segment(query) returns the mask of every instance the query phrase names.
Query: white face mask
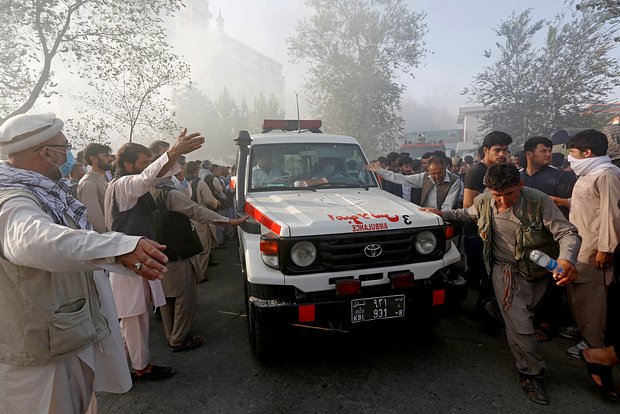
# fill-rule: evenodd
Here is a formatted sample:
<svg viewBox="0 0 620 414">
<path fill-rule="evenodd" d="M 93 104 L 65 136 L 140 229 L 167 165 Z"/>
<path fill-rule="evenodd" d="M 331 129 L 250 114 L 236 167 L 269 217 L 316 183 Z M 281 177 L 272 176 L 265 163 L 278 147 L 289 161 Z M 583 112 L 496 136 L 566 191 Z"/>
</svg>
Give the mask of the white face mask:
<svg viewBox="0 0 620 414">
<path fill-rule="evenodd" d="M 575 158 L 569 154 L 567 159 L 570 164 L 571 168 L 577 176 L 582 176 L 597 173 L 607 168 L 612 167 L 611 161 L 608 156 L 599 156 L 580 159 Z"/>
<path fill-rule="evenodd" d="M 587 159 L 578 159 L 569 154 L 567 157 L 567 161 L 568 161 L 570 165 L 572 170 L 578 175 L 582 175 L 577 172 L 584 163 L 582 162 L 586 160 Z"/>
</svg>

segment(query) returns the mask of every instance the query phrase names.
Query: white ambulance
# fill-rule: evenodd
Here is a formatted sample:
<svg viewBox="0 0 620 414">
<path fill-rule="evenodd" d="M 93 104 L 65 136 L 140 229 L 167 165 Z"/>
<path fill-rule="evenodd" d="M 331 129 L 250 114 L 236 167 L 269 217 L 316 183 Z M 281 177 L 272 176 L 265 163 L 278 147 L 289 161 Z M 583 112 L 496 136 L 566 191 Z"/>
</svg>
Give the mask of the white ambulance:
<svg viewBox="0 0 620 414">
<path fill-rule="evenodd" d="M 300 121 L 266 120 L 261 134 L 252 135 L 242 130 L 235 140 L 238 146 L 235 206 L 239 215 L 249 215 L 249 220 L 238 228 L 239 252 L 244 279 L 250 344 L 253 354 L 260 359 L 272 355 L 289 326 L 302 326 L 350 331 L 366 325 L 394 319 L 411 320 L 418 318 L 432 319 L 449 298 L 465 299 L 466 284 L 447 280 L 446 267 L 460 260 L 460 254 L 451 241 L 452 227 L 444 223 L 440 217 L 418 210 L 418 206 L 382 190 L 375 175 L 364 170 L 367 160 L 357 141 L 351 137 L 320 133 L 320 121 Z"/>
</svg>

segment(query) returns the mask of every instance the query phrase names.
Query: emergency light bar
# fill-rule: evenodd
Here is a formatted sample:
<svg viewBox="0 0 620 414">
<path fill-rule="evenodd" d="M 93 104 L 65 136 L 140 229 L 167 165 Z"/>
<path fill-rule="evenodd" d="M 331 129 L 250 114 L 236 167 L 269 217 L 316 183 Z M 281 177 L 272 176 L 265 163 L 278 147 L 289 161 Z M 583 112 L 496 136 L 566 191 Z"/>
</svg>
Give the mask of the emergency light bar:
<svg viewBox="0 0 620 414">
<path fill-rule="evenodd" d="M 286 120 L 268 119 L 263 120 L 263 128 L 262 132 L 265 133 L 274 130 L 290 131 L 305 130 L 313 132 L 320 133 L 320 129 L 322 125 L 321 120 Z"/>
</svg>

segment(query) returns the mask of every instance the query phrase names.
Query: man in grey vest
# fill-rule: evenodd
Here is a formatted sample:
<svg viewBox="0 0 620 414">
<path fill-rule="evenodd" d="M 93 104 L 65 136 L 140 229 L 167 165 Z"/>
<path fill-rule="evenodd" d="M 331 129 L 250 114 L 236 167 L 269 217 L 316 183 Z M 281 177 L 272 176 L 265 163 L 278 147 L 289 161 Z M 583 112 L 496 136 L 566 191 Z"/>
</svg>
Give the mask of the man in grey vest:
<svg viewBox="0 0 620 414">
<path fill-rule="evenodd" d="M 385 179 L 391 182 L 408 185 L 414 188 L 421 188 L 421 206 L 439 209 L 451 209 L 456 208 L 459 195 L 461 191 L 461 181 L 459 177 L 451 173 L 447 170 L 444 158 L 439 156 L 433 156 L 429 158 L 428 167 L 428 171 L 411 175 L 405 175 L 386 170 L 380 167 L 379 163 L 370 164 L 365 168 L 369 171 L 375 172 Z"/>
<path fill-rule="evenodd" d="M 567 285 L 577 277 L 576 263 L 581 241 L 576 228 L 563 215 L 547 195 L 535 189 L 524 187 L 516 166 L 507 164 L 496 164 L 490 166 L 484 178 L 485 185 L 489 190 L 476 197 L 472 206 L 463 209 L 442 211 L 431 208 L 422 208 L 450 220 L 476 221 L 480 236 L 483 241 L 483 258 L 486 269 L 491 274 L 494 291 L 506 326 L 507 340 L 516 361 L 516 366 L 523 390 L 529 399 L 537 403 L 546 405 L 549 401 L 543 385 L 544 372 L 546 367 L 536 340 L 533 323 L 534 314 L 546 290 L 549 272 L 528 259 L 531 250 L 539 250 L 557 259 L 562 271 L 554 274 L 553 278 L 558 285 Z"/>
<path fill-rule="evenodd" d="M 0 154 L 9 161 L 0 161 L 0 413 L 83 413 L 96 406 L 94 391 L 125 392 L 132 386 L 123 353 L 119 344 L 111 340 L 110 329 L 118 322 L 115 314 L 106 313 L 105 303 L 111 301 L 109 283 L 106 290 L 95 284 L 92 271 L 103 268 L 149 280 L 162 278 L 167 270 L 164 264 L 168 259 L 159 251 L 165 247 L 148 239 L 111 232 L 102 235 L 92 231 L 82 204 L 71 196 L 60 180 L 72 163 L 71 145 L 62 132 L 63 122 L 52 113 L 18 115 L 10 118 L 0 126 Z"/>
</svg>

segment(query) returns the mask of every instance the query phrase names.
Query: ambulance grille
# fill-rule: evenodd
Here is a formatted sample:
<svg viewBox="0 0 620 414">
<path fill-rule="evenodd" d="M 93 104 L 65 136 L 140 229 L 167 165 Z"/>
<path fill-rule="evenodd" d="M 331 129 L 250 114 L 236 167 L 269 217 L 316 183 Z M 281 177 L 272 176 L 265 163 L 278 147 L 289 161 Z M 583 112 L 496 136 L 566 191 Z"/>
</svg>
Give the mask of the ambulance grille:
<svg viewBox="0 0 620 414">
<path fill-rule="evenodd" d="M 360 269 L 367 269 L 437 260 L 443 258 L 443 247 L 445 243 L 445 238 L 442 227 L 427 227 L 408 230 L 395 230 L 380 232 L 369 232 L 313 237 L 312 239 L 306 238 L 295 238 L 287 239 L 283 246 L 281 258 L 284 265 L 283 270 L 285 274 L 303 274 L 334 271 L 342 271 Z M 304 240 L 314 242 L 317 249 L 317 258 L 311 266 L 304 268 L 296 266 L 290 259 L 290 248 L 297 242 Z M 426 230 L 433 232 L 437 239 L 437 245 L 434 251 L 427 255 L 423 255 L 417 252 L 414 245 L 418 233 Z M 376 246 L 381 247 L 378 255 Z"/>
</svg>

